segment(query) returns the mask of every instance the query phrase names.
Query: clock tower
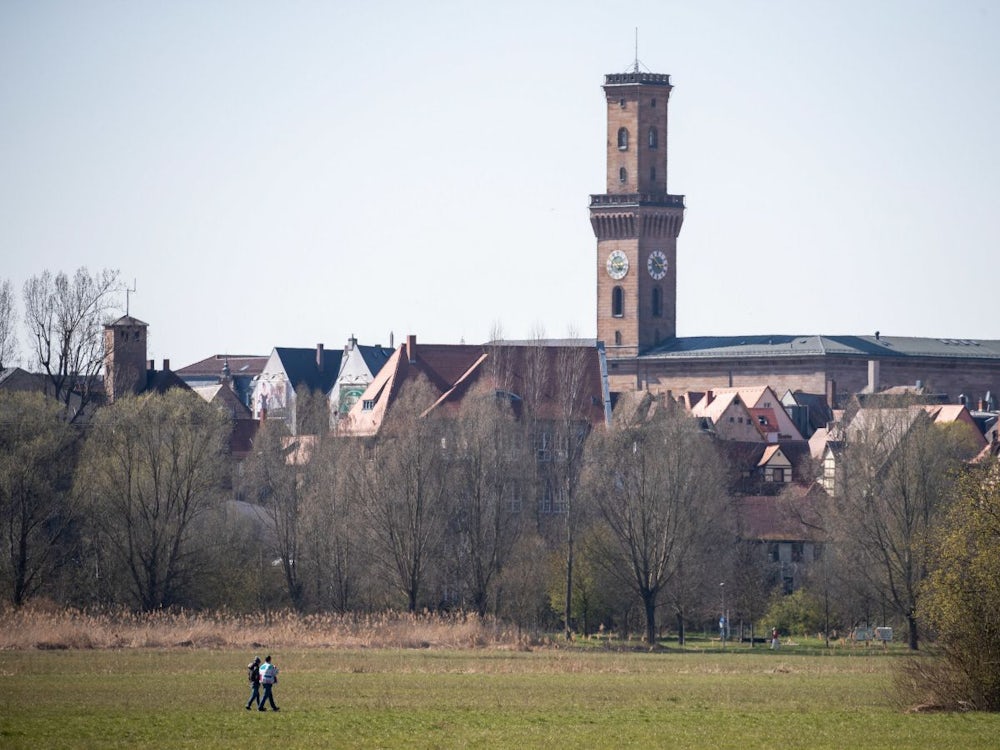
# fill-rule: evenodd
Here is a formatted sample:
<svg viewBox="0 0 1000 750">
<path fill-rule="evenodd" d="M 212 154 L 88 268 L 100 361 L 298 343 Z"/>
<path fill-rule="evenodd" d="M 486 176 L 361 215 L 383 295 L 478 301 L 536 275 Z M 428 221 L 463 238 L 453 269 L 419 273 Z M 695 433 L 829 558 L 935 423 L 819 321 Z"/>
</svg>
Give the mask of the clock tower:
<svg viewBox="0 0 1000 750">
<path fill-rule="evenodd" d="M 667 114 L 671 83 L 668 75 L 636 71 L 606 75 L 604 85 L 607 110 L 606 193 L 591 195 L 590 220 L 597 239 L 597 339 L 604 341 L 608 358 L 631 358 L 676 335 L 676 242 L 683 220 L 684 204 L 682 195 L 669 195 L 667 188 Z"/>
</svg>

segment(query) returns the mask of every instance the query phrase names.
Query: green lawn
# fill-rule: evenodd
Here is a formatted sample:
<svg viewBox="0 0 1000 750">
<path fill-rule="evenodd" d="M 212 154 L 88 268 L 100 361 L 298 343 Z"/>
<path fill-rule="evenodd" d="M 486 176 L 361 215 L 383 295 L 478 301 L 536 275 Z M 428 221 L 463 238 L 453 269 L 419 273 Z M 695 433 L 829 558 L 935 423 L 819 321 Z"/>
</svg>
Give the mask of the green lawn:
<svg viewBox="0 0 1000 750">
<path fill-rule="evenodd" d="M 658 653 L 562 650 L 522 653 L 490 651 L 353 651 L 313 650 L 274 653 L 282 675 L 275 693 L 281 713 L 245 712 L 245 665 L 252 654 L 228 651 L 29 651 L 0 653 L 0 670 L 6 695 L 0 715 L 0 748 L 114 747 L 250 747 L 260 744 L 284 748 L 480 747 L 549 748 L 675 747 L 680 748 L 991 748 L 1000 743 L 1000 715 L 904 714 L 889 694 L 894 654 L 838 651 L 828 655 L 746 648 L 725 652 Z"/>
</svg>

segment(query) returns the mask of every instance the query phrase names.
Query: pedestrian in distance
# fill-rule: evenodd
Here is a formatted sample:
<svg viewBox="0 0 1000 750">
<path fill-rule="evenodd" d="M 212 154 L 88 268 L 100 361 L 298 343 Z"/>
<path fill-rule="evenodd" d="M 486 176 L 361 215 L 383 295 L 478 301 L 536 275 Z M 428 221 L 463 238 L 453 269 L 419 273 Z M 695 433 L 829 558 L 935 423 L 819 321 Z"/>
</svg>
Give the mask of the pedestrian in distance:
<svg viewBox="0 0 1000 750">
<path fill-rule="evenodd" d="M 252 662 L 248 665 L 248 676 L 251 692 L 250 698 L 245 706 L 246 710 L 250 710 L 252 706 L 259 706 L 260 698 L 260 666 L 261 660 L 257 655 Z"/>
<path fill-rule="evenodd" d="M 272 692 L 274 686 L 278 681 L 278 668 L 272 663 L 271 656 L 267 654 L 263 664 L 259 666 L 260 682 L 263 689 L 258 706 L 258 711 L 266 711 L 265 705 L 268 701 L 273 711 L 279 711 L 279 709 L 275 704 Z"/>
<path fill-rule="evenodd" d="M 780 644 L 778 632 L 776 628 L 772 628 L 771 635 L 771 646 L 770 646 L 772 650 L 777 650 Z"/>
</svg>

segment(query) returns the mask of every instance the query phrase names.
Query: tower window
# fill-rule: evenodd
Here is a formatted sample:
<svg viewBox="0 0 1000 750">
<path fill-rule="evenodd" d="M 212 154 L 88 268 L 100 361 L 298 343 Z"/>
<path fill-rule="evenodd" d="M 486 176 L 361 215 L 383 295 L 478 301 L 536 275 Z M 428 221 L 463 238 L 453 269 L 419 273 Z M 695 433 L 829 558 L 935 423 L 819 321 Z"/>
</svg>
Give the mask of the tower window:
<svg viewBox="0 0 1000 750">
<path fill-rule="evenodd" d="M 649 148 L 653 149 L 657 148 L 658 144 L 658 130 L 654 127 L 650 127 L 648 134 L 648 138 Z"/>
<path fill-rule="evenodd" d="M 653 108 L 657 107 L 656 106 L 656 100 L 654 97 L 652 100 L 651 98 L 650 106 Z"/>
<path fill-rule="evenodd" d="M 655 182 L 656 178 L 656 170 L 655 166 L 651 166 L 650 169 L 650 180 L 651 182 Z"/>
<path fill-rule="evenodd" d="M 654 317 L 662 317 L 662 292 L 661 287 L 657 286 L 652 289 L 651 305 L 652 315 Z"/>
<path fill-rule="evenodd" d="M 621 127 L 618 131 L 617 137 L 618 149 L 623 151 L 628 149 L 629 134 L 627 128 Z"/>
<path fill-rule="evenodd" d="M 619 182 L 623 184 L 627 182 L 627 170 L 622 166 L 619 171 Z"/>
<path fill-rule="evenodd" d="M 619 101 L 619 104 L 621 109 L 625 109 L 626 107 L 626 99 L 622 97 Z"/>
<path fill-rule="evenodd" d="M 621 286 L 615 286 L 612 291 L 612 315 L 615 317 L 623 317 L 624 311 L 624 292 Z"/>
<path fill-rule="evenodd" d="M 622 336 L 620 331 L 615 331 L 615 345 L 621 346 L 622 342 Z M 616 364 L 611 366 L 616 367 Z"/>
</svg>

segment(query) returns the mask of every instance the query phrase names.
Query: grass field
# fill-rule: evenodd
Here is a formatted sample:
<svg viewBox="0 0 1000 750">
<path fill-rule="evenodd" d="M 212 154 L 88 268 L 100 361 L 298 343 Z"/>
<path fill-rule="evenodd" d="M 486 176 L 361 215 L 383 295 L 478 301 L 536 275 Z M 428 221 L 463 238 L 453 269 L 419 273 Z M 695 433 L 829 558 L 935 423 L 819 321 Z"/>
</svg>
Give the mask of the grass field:
<svg viewBox="0 0 1000 750">
<path fill-rule="evenodd" d="M 252 653 L 203 649 L 0 651 L 0 673 L 5 695 L 0 721 L 0 748 L 112 747 L 207 748 L 270 746 L 285 748 L 483 747 L 550 748 L 674 747 L 679 748 L 996 748 L 1000 742 L 1000 716 L 977 714 L 906 714 L 892 699 L 890 668 L 898 657 L 877 652 L 736 650 L 647 653 L 550 649 L 528 652 L 492 650 L 299 650 L 273 653 L 282 675 L 275 693 L 281 713 L 245 711 L 245 665 Z"/>
</svg>

